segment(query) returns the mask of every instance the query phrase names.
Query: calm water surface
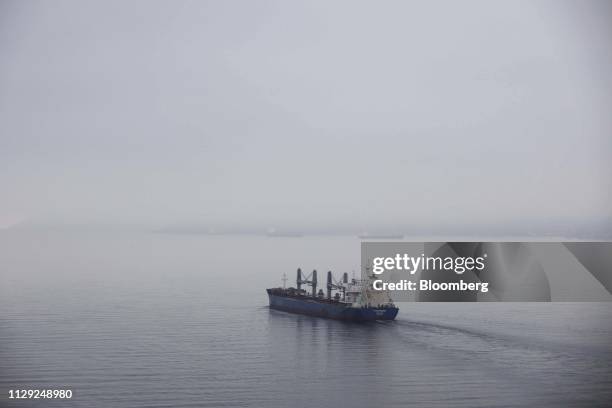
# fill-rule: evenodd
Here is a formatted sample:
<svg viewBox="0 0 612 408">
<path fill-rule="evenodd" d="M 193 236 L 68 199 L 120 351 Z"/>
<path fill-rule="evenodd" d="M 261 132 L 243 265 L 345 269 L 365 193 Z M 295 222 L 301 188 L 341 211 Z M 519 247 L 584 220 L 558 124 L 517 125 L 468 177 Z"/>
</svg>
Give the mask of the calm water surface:
<svg viewBox="0 0 612 408">
<path fill-rule="evenodd" d="M 354 238 L 283 238 L 75 232 L 4 232 L 0 233 L 0 406 L 149 407 L 325 407 L 422 406 L 507 407 L 524 405 L 544 407 L 570 406 L 605 407 L 612 401 L 612 304 L 596 303 L 403 304 L 396 322 L 358 325 L 288 314 L 268 309 L 265 288 L 279 285 L 283 271 L 293 280 L 295 268 L 359 272 L 359 241 Z M 13 401 L 6 399 L 10 388 L 72 388 L 72 401 Z"/>
</svg>

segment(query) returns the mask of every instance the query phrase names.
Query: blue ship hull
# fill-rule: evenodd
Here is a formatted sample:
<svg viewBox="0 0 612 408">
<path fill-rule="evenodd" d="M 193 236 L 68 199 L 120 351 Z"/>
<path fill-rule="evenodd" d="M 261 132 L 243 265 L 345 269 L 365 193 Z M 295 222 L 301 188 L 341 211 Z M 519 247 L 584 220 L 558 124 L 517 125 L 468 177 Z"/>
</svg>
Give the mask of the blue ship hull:
<svg viewBox="0 0 612 408">
<path fill-rule="evenodd" d="M 399 310 L 397 307 L 385 307 L 377 308 L 373 307 L 361 308 L 357 308 L 351 307 L 344 303 L 313 298 L 308 296 L 295 296 L 297 297 L 275 295 L 268 290 L 269 303 L 271 308 L 288 312 L 340 320 L 360 322 L 382 320 L 394 320 Z"/>
</svg>

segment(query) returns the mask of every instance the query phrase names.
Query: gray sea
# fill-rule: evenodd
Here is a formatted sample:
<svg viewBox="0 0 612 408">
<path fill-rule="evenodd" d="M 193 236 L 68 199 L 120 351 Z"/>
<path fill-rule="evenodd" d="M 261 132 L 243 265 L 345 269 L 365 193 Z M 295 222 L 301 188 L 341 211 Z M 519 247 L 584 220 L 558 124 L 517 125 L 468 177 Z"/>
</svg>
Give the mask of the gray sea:
<svg viewBox="0 0 612 408">
<path fill-rule="evenodd" d="M 277 312 L 268 308 L 265 287 L 280 286 L 283 272 L 292 283 L 296 269 L 359 273 L 359 240 L 354 237 L 308 237 L 296 238 L 112 232 L 0 231 L 0 406 L 115 407 L 418 407 L 612 406 L 612 303 L 401 303 L 397 322 L 352 324 Z M 9 389 L 51 389 L 72 389 L 72 400 L 9 400 Z"/>
</svg>

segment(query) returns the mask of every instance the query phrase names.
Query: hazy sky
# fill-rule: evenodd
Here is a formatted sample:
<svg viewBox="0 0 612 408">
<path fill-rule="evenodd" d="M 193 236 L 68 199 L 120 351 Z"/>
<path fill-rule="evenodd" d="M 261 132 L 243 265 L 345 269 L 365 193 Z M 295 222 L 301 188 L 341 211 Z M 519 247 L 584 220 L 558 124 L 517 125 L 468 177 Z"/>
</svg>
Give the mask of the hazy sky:
<svg viewBox="0 0 612 408">
<path fill-rule="evenodd" d="M 399 223 L 521 223 L 537 218 L 596 219 L 612 215 L 612 3 L 588 1 L 419 1 L 299 1 L 161 1 L 0 1 L 0 227 L 17 221 L 164 225 L 178 223 L 284 226 L 289 227 L 351 225 L 361 228 Z"/>
</svg>

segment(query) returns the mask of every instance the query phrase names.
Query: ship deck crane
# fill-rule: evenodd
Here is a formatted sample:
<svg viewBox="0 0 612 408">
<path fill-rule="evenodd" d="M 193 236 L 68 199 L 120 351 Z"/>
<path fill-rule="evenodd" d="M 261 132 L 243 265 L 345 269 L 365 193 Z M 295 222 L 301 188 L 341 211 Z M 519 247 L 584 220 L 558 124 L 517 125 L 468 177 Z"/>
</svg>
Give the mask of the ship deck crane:
<svg viewBox="0 0 612 408">
<path fill-rule="evenodd" d="M 316 298 L 317 291 L 316 293 L 317 283 L 317 271 L 315 270 L 310 274 L 303 279 L 302 274 L 301 268 L 297 268 L 297 276 L 296 283 L 298 291 L 302 290 L 301 289 L 301 285 L 304 284 L 311 286 L 312 290 L 311 295 Z"/>
<path fill-rule="evenodd" d="M 333 276 L 331 271 L 328 271 L 327 276 L 327 298 L 331 300 L 332 294 L 332 290 L 337 290 L 342 292 L 342 299 L 345 300 L 346 292 L 346 285 L 348 282 L 348 274 L 345 272 L 343 275 L 342 282 L 334 282 Z"/>
</svg>

